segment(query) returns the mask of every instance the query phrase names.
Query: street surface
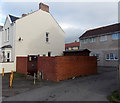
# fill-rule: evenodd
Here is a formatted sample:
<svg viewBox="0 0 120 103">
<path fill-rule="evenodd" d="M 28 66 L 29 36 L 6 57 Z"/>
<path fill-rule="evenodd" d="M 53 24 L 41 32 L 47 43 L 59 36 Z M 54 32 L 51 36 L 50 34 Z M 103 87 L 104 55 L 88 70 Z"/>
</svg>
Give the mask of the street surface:
<svg viewBox="0 0 120 103">
<path fill-rule="evenodd" d="M 117 74 L 117 70 L 114 68 L 99 68 L 98 73 L 94 75 L 78 77 L 74 79 L 65 80 L 57 83 L 53 82 L 49 82 L 45 85 L 38 88 L 32 89 L 23 93 L 17 95 L 12 97 L 5 98 L 2 100 L 7 101 L 108 101 L 107 98 L 107 96 L 111 94 L 111 92 L 117 89 L 118 87 Z"/>
</svg>

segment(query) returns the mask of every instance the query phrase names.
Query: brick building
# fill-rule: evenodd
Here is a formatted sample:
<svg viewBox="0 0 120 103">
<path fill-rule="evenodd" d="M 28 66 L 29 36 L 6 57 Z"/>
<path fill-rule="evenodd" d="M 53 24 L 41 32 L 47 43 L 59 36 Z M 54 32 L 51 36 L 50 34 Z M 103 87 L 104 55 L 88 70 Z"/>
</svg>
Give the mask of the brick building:
<svg viewBox="0 0 120 103">
<path fill-rule="evenodd" d="M 80 43 L 80 48 L 83 49 L 89 49 L 91 51 L 90 55 L 93 56 L 97 56 L 98 64 L 100 66 L 118 66 L 118 60 L 120 59 L 118 55 L 118 50 L 120 50 L 120 47 L 117 45 L 120 44 L 120 40 L 119 42 L 120 36 L 120 23 L 118 23 L 116 24 L 110 25 L 98 28 L 93 29 L 86 31 L 83 35 L 79 37 Z"/>
<path fill-rule="evenodd" d="M 66 43 L 65 45 L 65 49 L 66 51 L 71 50 L 79 50 L 80 42 L 75 41 L 75 42 L 70 43 Z"/>
</svg>

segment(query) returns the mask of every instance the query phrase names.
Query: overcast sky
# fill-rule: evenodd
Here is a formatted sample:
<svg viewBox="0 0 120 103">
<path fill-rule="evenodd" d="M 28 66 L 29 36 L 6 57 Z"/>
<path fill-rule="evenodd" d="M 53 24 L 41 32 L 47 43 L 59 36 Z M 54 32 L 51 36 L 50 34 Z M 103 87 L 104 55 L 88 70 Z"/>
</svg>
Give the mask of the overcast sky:
<svg viewBox="0 0 120 103">
<path fill-rule="evenodd" d="M 45 4 L 48 4 L 50 8 L 50 12 L 61 26 L 65 32 L 65 39 L 66 43 L 76 41 L 74 40 L 78 40 L 79 36 L 81 35 L 87 30 L 99 27 L 108 25 L 113 24 L 118 22 L 118 3 L 116 2 L 70 2 L 60 2 L 62 3 L 54 2 L 49 2 Z M 39 9 L 38 4 L 39 3 L 31 2 L 22 3 L 20 2 L 16 2 L 11 3 L 5 2 L 0 5 L 0 24 L 4 23 L 5 21 L 6 16 L 9 14 L 11 14 L 15 16 L 20 16 L 24 13 L 29 13 Z"/>
</svg>

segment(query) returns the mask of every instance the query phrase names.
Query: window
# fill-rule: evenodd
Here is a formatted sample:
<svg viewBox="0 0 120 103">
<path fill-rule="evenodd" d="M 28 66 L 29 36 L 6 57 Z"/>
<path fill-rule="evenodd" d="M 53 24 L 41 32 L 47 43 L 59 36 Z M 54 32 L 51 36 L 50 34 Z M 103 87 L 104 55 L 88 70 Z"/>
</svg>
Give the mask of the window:
<svg viewBox="0 0 120 103">
<path fill-rule="evenodd" d="M 7 29 L 5 29 L 4 36 L 4 42 L 6 42 L 6 39 Z"/>
<path fill-rule="evenodd" d="M 68 50 L 68 48 L 65 48 L 65 50 Z"/>
<path fill-rule="evenodd" d="M 82 43 L 84 44 L 89 43 L 96 42 L 96 38 L 94 37 L 90 37 L 92 38 L 86 39 L 81 40 Z"/>
<path fill-rule="evenodd" d="M 69 46 L 68 50 L 72 50 L 71 46 L 70 48 Z"/>
<path fill-rule="evenodd" d="M 8 51 L 7 56 L 7 62 L 10 62 L 10 53 Z"/>
<path fill-rule="evenodd" d="M 3 62 L 10 62 L 11 60 L 11 51 L 9 50 L 5 51 L 3 51 L 3 56 L 4 54 L 3 58 Z"/>
<path fill-rule="evenodd" d="M 9 41 L 9 28 L 7 28 L 8 29 L 5 29 L 4 39 L 4 43 L 5 42 Z"/>
<path fill-rule="evenodd" d="M 120 33 L 116 33 L 112 34 L 112 40 L 115 40 L 120 39 Z"/>
<path fill-rule="evenodd" d="M 105 35 L 106 36 L 101 36 L 100 39 L 100 41 L 107 41 L 107 36 Z"/>
<path fill-rule="evenodd" d="M 106 54 L 106 60 L 118 60 L 118 56 L 117 53 L 108 53 L 110 54 Z"/>
<path fill-rule="evenodd" d="M 99 58 L 100 55 L 98 53 L 94 53 L 90 55 L 92 56 L 96 56 L 97 60 L 101 60 Z"/>
<path fill-rule="evenodd" d="M 77 46 L 72 48 L 74 49 L 72 50 L 78 50 L 80 48 Z"/>
<path fill-rule="evenodd" d="M 8 42 L 9 40 L 9 27 L 7 30 L 7 38 L 6 38 Z"/>
<path fill-rule="evenodd" d="M 89 39 L 90 44 L 91 43 L 96 41 L 96 38 L 94 37 L 90 38 Z"/>
<path fill-rule="evenodd" d="M 50 33 L 46 32 L 46 42 L 49 42 L 49 34 Z"/>
<path fill-rule="evenodd" d="M 51 55 L 51 52 L 48 52 L 48 57 L 52 56 Z"/>
<path fill-rule="evenodd" d="M 82 42 L 84 44 L 88 43 L 88 40 L 90 39 L 83 39 Z"/>
<path fill-rule="evenodd" d="M 43 56 L 46 56 L 46 54 L 43 54 Z"/>
</svg>

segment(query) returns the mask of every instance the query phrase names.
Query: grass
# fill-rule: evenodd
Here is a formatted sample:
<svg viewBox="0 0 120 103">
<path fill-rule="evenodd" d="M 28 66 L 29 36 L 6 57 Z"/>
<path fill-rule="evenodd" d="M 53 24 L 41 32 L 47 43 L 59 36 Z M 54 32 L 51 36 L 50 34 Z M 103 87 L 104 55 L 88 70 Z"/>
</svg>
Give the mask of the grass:
<svg viewBox="0 0 120 103">
<path fill-rule="evenodd" d="M 25 74 L 15 73 L 14 74 L 15 79 L 16 78 L 25 77 Z"/>
<path fill-rule="evenodd" d="M 112 92 L 112 93 L 109 97 L 108 95 L 108 99 L 109 99 L 111 103 L 120 103 L 120 98 L 118 92 L 119 91 L 116 91 Z"/>
</svg>

